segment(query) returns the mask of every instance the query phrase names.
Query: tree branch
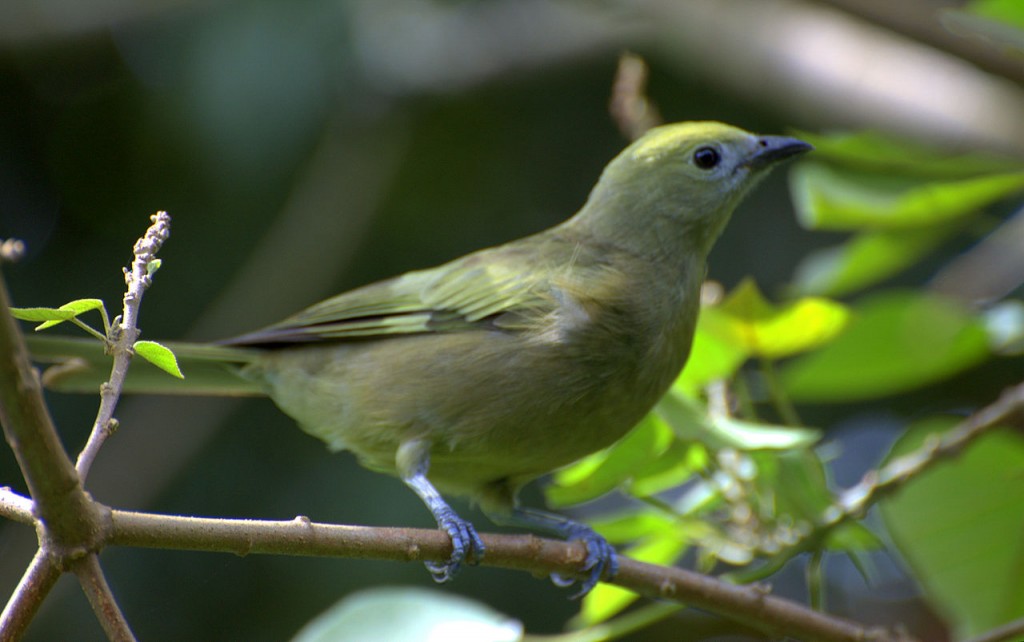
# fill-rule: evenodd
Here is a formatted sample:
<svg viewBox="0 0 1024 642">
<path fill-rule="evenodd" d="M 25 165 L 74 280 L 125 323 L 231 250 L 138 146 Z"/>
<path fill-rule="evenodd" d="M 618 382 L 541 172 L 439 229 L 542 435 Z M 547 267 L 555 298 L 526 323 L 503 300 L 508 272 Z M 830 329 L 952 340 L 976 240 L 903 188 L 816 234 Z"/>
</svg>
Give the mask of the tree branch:
<svg viewBox="0 0 1024 642">
<path fill-rule="evenodd" d="M 186 517 L 116 510 L 110 512 L 111 527 L 107 545 L 230 553 L 238 555 L 265 554 L 330 557 L 416 562 L 447 560 L 451 551 L 451 539 L 441 530 L 356 526 L 316 523 L 302 516 L 286 521 Z M 879 642 L 910 639 L 883 629 L 868 627 L 817 612 L 801 604 L 771 595 L 769 590 L 761 585 L 740 586 L 687 570 L 647 564 L 621 556 L 618 575 L 610 582 L 642 595 L 707 610 L 770 634 L 831 641 L 875 640 Z M 488 551 L 482 565 L 530 572 L 535 575 L 579 575 L 587 554 L 583 545 L 525 535 L 481 534 Z M 21 507 L 11 514 L 21 522 L 25 517 L 23 503 L 3 495 L 15 495 L 10 490 L 0 490 L 0 505 Z"/>
<path fill-rule="evenodd" d="M 128 623 L 117 604 L 99 563 L 97 554 L 93 553 L 75 562 L 72 568 L 109 640 L 113 642 L 134 642 L 136 638 L 132 632 Z"/>
<path fill-rule="evenodd" d="M 45 599 L 61 575 L 61 571 L 54 565 L 48 555 L 41 548 L 33 558 L 7 603 L 0 617 L 0 640 L 7 641 L 20 639 L 34 618 Z"/>
<path fill-rule="evenodd" d="M 23 339 L 10 313 L 6 287 L 0 277 L 0 418 L 5 438 L 13 451 L 33 499 L 36 513 L 43 523 L 41 545 L 57 566 L 61 566 L 65 560 L 80 557 L 90 550 L 95 550 L 102 538 L 104 517 L 82 488 L 79 478 L 59 439 L 43 399 L 41 386 L 37 373 L 30 363 Z"/>
<path fill-rule="evenodd" d="M 400 561 L 444 561 L 450 556 L 451 540 L 443 531 L 428 529 L 382 528 L 320 524 L 301 516 L 289 521 L 264 521 L 166 516 L 114 510 L 111 515 L 113 527 L 109 544 L 155 548 L 232 552 L 238 555 L 259 554 L 307 555 Z M 882 629 L 870 628 L 816 612 L 801 604 L 770 595 L 767 589 L 757 586 L 737 586 L 687 570 L 647 564 L 621 557 L 618 575 L 610 582 L 655 599 L 669 600 L 708 610 L 772 634 L 824 640 L 890 640 L 905 639 Z M 583 545 L 524 535 L 483 534 L 483 539 L 488 551 L 482 565 L 527 571 L 537 575 L 578 574 L 587 554 Z"/>
</svg>

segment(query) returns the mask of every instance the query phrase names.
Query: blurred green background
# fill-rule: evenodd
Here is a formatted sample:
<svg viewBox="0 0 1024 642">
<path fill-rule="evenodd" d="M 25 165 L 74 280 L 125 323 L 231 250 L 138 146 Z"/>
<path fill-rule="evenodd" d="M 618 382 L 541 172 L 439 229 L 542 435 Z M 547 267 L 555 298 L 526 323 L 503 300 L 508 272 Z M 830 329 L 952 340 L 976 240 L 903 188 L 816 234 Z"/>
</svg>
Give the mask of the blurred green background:
<svg viewBox="0 0 1024 642">
<path fill-rule="evenodd" d="M 0 7 L 0 238 L 19 237 L 29 246 L 25 260 L 4 270 L 16 306 L 56 305 L 80 297 L 98 297 L 117 309 L 132 245 L 156 209 L 169 210 L 174 222 L 155 286 L 145 300 L 140 324 L 146 338 L 213 339 L 253 329 L 336 292 L 540 230 L 572 215 L 603 167 L 625 143 L 608 116 L 607 104 L 618 56 L 626 49 L 644 55 L 651 67 L 650 93 L 668 121 L 714 118 L 760 132 L 876 128 L 961 148 L 1024 153 L 1024 102 L 1020 78 L 1003 76 L 836 9 L 831 2 L 620 0 L 587 1 L 267 0 L 252 2 L 13 0 Z M 113 506 L 172 513 L 282 519 L 303 515 L 325 522 L 431 527 L 431 517 L 400 482 L 364 471 L 347 455 L 330 455 L 265 400 L 129 399 L 118 410 L 122 429 L 100 455 L 87 487 L 97 499 Z M 137 635 L 143 640 L 283 639 L 339 598 L 363 586 L 432 583 L 421 565 L 118 549 L 102 554 L 109 579 Z M 740 210 L 711 257 L 710 276 L 729 286 L 752 274 L 767 293 L 778 293 L 802 255 L 836 238 L 797 227 L 780 170 Z M 473 596 L 526 623 L 530 632 L 557 632 L 576 609 L 563 591 L 521 573 L 470 568 L 445 590 Z M 98 639 L 102 633 L 74 581 L 66 577 L 30 631 L 30 640 Z M 0 527 L 0 587 L 8 596 L 34 551 L 35 535 L 22 525 Z M 76 453 L 85 440 L 97 399 L 53 396 L 54 415 L 67 448 Z M 957 389 L 966 403 L 987 401 L 1000 382 L 977 382 Z M 647 639 L 683 639 L 678 629 L 703 630 L 671 621 L 647 632 Z M 23 487 L 7 449 L 0 456 L 0 484 Z M 893 3 L 928 16 L 949 2 Z M 818 410 L 815 425 L 828 426 L 834 410 Z M 893 600 L 912 599 L 912 591 L 895 585 Z M 489 522 L 463 505 L 455 504 L 489 531 Z"/>
</svg>

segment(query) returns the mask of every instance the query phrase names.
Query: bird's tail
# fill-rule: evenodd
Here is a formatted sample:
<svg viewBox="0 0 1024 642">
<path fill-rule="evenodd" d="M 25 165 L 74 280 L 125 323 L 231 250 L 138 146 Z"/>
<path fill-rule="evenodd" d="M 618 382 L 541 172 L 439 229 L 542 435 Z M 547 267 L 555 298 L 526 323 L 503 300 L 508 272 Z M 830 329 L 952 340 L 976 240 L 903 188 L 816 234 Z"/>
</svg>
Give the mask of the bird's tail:
<svg viewBox="0 0 1024 642">
<path fill-rule="evenodd" d="M 206 344 L 179 342 L 162 343 L 175 353 L 185 379 L 179 379 L 163 371 L 137 356 L 131 362 L 123 392 L 138 393 L 223 396 L 249 396 L 265 394 L 259 386 L 241 375 L 240 367 L 250 362 L 259 354 L 258 350 Z M 96 339 L 34 334 L 26 337 L 32 360 L 47 366 L 41 377 L 46 388 L 64 392 L 97 393 L 102 383 L 110 378 L 112 358 L 104 352 L 104 345 Z"/>
</svg>

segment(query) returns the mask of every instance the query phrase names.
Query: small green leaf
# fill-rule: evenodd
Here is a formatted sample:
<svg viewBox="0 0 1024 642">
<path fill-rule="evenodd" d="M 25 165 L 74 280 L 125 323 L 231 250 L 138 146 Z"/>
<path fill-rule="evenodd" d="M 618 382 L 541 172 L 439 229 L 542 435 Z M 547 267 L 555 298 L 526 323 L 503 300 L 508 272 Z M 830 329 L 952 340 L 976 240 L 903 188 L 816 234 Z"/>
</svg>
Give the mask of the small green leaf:
<svg viewBox="0 0 1024 642">
<path fill-rule="evenodd" d="M 103 310 L 104 306 L 103 302 L 98 299 L 80 299 L 72 301 L 61 306 L 58 310 L 72 313 L 68 319 L 50 320 L 43 323 L 36 328 L 37 331 L 42 330 L 57 325 L 62 322 L 78 316 L 85 312 L 98 309 Z"/>
<path fill-rule="evenodd" d="M 103 302 L 98 299 L 80 299 L 65 304 L 57 308 L 11 308 L 11 313 L 16 319 L 35 322 L 42 322 L 35 330 L 42 330 L 72 319 L 81 314 L 90 310 L 103 308 Z"/>
<path fill-rule="evenodd" d="M 151 341 L 137 341 L 133 347 L 135 353 L 166 372 L 180 379 L 185 379 L 178 365 L 177 360 L 173 352 L 166 347 L 158 343 Z"/>
<path fill-rule="evenodd" d="M 968 639 L 1024 615 L 1024 576 L 1021 572 L 1021 561 L 1024 557 L 1024 486 L 1021 475 L 1024 470 L 1024 439 L 1010 431 L 989 432 L 973 443 L 955 459 L 944 461 L 906 484 L 901 490 L 881 502 L 881 512 L 890 533 L 935 608 L 947 618 L 955 629 L 954 639 Z M 890 457 L 911 452 L 920 446 L 928 435 L 949 428 L 954 420 L 938 419 L 921 422 L 913 427 L 897 442 Z"/>
<path fill-rule="evenodd" d="M 1024 172 L 997 174 L 957 180 L 936 180 L 908 179 L 886 175 L 858 173 L 838 170 L 819 163 L 804 162 L 791 171 L 791 189 L 800 222 L 809 229 L 824 230 L 901 229 L 929 226 L 959 219 L 1024 189 Z"/>
<path fill-rule="evenodd" d="M 752 280 L 745 280 L 736 287 L 719 309 L 730 317 L 734 324 L 735 334 L 743 343 L 747 353 L 773 359 L 782 358 L 810 350 L 830 341 L 842 331 L 848 321 L 848 312 L 844 305 L 824 298 L 808 297 L 780 306 L 773 305 L 764 298 Z"/>
<path fill-rule="evenodd" d="M 159 270 L 162 265 L 162 259 L 155 258 L 150 261 L 146 264 L 147 275 L 152 276 L 155 272 Z"/>
<path fill-rule="evenodd" d="M 819 350 L 796 358 L 783 366 L 780 375 L 785 388 L 793 400 L 813 402 L 853 401 L 893 395 L 939 381 L 980 363 L 991 355 L 986 329 L 977 315 L 957 302 L 934 295 L 900 291 L 889 292 L 866 299 L 855 306 L 849 327 L 833 342 Z"/>
<path fill-rule="evenodd" d="M 11 313 L 14 318 L 21 320 L 33 322 L 46 322 L 55 321 L 59 322 L 68 320 L 75 317 L 74 312 L 53 308 L 48 308 L 37 307 L 33 308 L 11 308 Z"/>
</svg>

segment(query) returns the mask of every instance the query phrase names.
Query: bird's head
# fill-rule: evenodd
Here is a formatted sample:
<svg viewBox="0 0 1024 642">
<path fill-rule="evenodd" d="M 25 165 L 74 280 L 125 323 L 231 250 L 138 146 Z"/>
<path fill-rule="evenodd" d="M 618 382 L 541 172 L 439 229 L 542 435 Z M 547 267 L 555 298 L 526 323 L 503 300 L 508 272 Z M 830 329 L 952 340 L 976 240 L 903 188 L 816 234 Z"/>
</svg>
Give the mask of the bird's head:
<svg viewBox="0 0 1024 642">
<path fill-rule="evenodd" d="M 657 228 L 662 236 L 673 227 L 686 234 L 694 249 L 708 251 L 742 197 L 780 161 L 811 150 L 811 145 L 791 137 L 757 135 L 723 123 L 703 121 L 672 124 L 653 128 L 623 151 L 607 166 L 581 215 L 596 220 L 592 222 L 613 233 L 618 226 L 624 234 L 632 227 L 649 225 Z"/>
</svg>

